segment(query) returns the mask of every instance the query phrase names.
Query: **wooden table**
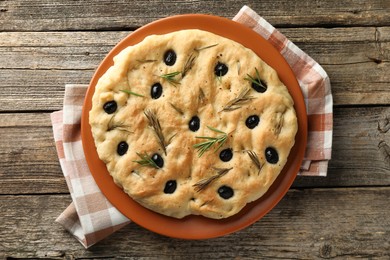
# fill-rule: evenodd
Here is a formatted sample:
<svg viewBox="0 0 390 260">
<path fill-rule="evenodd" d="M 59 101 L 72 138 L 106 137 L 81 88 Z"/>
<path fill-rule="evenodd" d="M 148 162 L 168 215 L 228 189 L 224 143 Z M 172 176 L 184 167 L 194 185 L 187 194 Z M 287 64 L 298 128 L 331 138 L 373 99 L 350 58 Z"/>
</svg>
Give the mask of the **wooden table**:
<svg viewBox="0 0 390 260">
<path fill-rule="evenodd" d="M 180 13 L 206 13 L 232 18 L 243 5 L 237 1 L 118 1 L 46 1 L 40 0 L 22 1 L 0 1 L 0 135 L 0 257 L 8 259 L 31 258 L 53 259 L 138 258 L 221 258 L 245 259 L 250 258 L 360 258 L 390 259 L 390 19 L 390 1 L 383 0 L 361 1 L 341 1 L 337 0 L 319 1 L 304 0 L 296 1 L 275 0 L 269 1 L 245 1 L 250 6 L 321 64 L 330 76 L 334 100 L 334 123 L 333 156 L 327 177 L 298 177 L 285 198 L 265 217 L 248 228 L 225 237 L 204 241 L 185 241 L 161 236 L 131 224 L 87 250 L 59 225 L 53 221 L 71 201 L 56 154 L 49 117 L 50 112 L 61 109 L 65 83 L 88 83 L 96 67 L 111 48 L 134 29 L 160 18 Z"/>
</svg>

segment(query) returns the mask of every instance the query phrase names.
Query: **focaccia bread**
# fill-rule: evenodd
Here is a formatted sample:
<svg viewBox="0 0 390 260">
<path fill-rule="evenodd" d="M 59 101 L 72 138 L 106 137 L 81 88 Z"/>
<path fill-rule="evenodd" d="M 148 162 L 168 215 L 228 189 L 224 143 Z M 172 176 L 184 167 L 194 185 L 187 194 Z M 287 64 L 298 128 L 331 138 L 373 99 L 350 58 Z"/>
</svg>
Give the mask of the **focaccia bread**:
<svg viewBox="0 0 390 260">
<path fill-rule="evenodd" d="M 297 129 L 297 119 L 292 98 L 274 70 L 264 62 L 251 50 L 232 40 L 201 30 L 184 30 L 162 35 L 150 35 L 138 44 L 126 48 L 114 58 L 114 64 L 98 81 L 93 97 L 89 120 L 98 154 L 116 183 L 133 199 L 145 207 L 162 214 L 178 218 L 193 214 L 216 219 L 229 217 L 239 212 L 246 204 L 259 198 L 266 192 L 282 170 L 295 140 Z"/>
</svg>

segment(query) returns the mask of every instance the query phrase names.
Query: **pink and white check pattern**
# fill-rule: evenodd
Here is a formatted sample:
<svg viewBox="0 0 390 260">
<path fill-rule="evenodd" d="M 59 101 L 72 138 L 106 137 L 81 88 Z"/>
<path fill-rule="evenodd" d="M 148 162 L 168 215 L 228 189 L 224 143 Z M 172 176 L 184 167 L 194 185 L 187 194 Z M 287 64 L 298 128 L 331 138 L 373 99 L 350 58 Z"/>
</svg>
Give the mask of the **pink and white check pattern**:
<svg viewBox="0 0 390 260">
<path fill-rule="evenodd" d="M 233 19 L 233 20 L 245 25 L 253 30 L 269 41 L 283 56 L 292 69 L 297 79 L 303 94 L 305 100 L 308 118 L 308 141 L 304 161 L 301 166 L 300 175 L 309 176 L 326 176 L 328 167 L 328 163 L 331 158 L 333 119 L 333 99 L 331 93 L 331 88 L 329 78 L 327 74 L 319 64 L 309 56 L 250 8 L 245 5 Z"/>
<path fill-rule="evenodd" d="M 51 114 L 51 118 L 55 142 L 60 163 L 63 173 L 73 201 L 67 209 L 58 217 L 56 221 L 63 225 L 70 232 L 87 248 L 127 224 L 130 221 L 114 207 L 110 203 L 101 192 L 94 180 L 89 170 L 84 154 L 81 141 L 80 128 L 80 123 L 82 111 L 82 106 L 84 98 L 88 85 L 66 85 L 63 110 Z"/>
<path fill-rule="evenodd" d="M 80 125 L 83 101 L 88 85 L 69 85 L 65 86 L 65 93 L 63 110 L 51 114 L 54 138 L 61 167 L 73 201 L 67 209 L 55 220 L 62 225 L 72 234 L 87 248 L 131 222 L 115 208 L 110 203 L 100 191 L 91 174 L 85 159 L 81 142 Z M 245 5 L 233 19 L 251 28 L 273 44 L 280 52 L 290 65 L 297 78 L 306 102 L 308 118 L 308 142 L 304 160 L 299 175 L 326 176 L 329 161 L 331 156 L 333 120 L 333 104 L 329 79 L 322 67 L 261 17 Z"/>
</svg>

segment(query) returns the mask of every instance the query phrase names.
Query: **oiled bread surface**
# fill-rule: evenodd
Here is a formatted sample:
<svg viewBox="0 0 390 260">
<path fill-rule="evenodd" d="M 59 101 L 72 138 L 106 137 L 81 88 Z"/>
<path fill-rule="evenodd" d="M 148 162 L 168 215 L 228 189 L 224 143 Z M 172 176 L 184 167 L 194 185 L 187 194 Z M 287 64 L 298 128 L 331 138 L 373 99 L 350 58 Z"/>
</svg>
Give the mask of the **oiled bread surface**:
<svg viewBox="0 0 390 260">
<path fill-rule="evenodd" d="M 275 71 L 265 63 L 252 51 L 233 41 L 205 31 L 197 30 L 184 30 L 162 35 L 148 36 L 139 44 L 126 48 L 114 58 L 114 64 L 98 81 L 93 98 L 93 104 L 90 114 L 90 123 L 98 154 L 116 183 L 132 198 L 145 207 L 162 214 L 178 218 L 193 214 L 217 219 L 231 216 L 239 212 L 246 204 L 259 198 L 266 192 L 283 168 L 294 142 L 297 129 L 297 120 L 291 96 Z M 141 164 L 142 159 L 151 159 L 157 153 L 164 162 L 161 168 Z M 217 140 L 200 156 L 197 144 Z M 152 97 L 151 88 L 157 83 L 161 84 L 162 93 L 158 98 Z M 165 58 L 167 51 L 173 51 L 177 58 L 173 64 L 167 65 Z M 199 117 L 199 130 L 190 130 L 190 120 Z M 228 69 L 226 74 L 215 72 L 215 66 L 224 64 Z M 116 109 L 107 113 L 104 108 L 107 102 L 116 103 Z M 258 116 L 259 123 L 253 128 L 247 126 L 248 117 L 252 117 L 252 125 Z M 160 134 L 151 121 L 150 116 L 160 123 Z M 267 87 L 264 92 L 259 90 L 253 80 Z M 226 153 L 223 161 L 220 157 L 222 151 Z M 268 159 L 266 155 L 272 149 Z"/>
</svg>

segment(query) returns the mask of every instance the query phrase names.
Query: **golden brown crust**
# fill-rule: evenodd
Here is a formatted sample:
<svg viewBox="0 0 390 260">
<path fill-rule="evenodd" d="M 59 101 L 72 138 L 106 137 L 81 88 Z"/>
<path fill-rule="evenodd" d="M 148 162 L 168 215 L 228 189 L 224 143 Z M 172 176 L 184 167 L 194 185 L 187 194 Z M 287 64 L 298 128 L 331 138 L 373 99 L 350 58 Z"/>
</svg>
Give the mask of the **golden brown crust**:
<svg viewBox="0 0 390 260">
<path fill-rule="evenodd" d="M 155 35 L 147 37 L 139 44 L 127 48 L 114 58 L 114 66 L 107 71 L 98 82 L 93 98 L 93 106 L 90 112 L 90 124 L 99 156 L 106 164 L 108 170 L 117 184 L 136 201 L 148 208 L 162 214 L 178 218 L 192 214 L 201 215 L 211 218 L 226 218 L 239 212 L 247 203 L 257 199 L 265 193 L 283 168 L 294 142 L 297 129 L 297 120 L 293 106 L 293 101 L 287 89 L 279 79 L 277 73 L 250 50 L 231 40 L 201 30 L 184 30 L 164 35 Z M 208 137 L 226 139 L 216 152 L 219 143 L 215 144 L 200 157 L 196 145 L 209 140 L 198 137 Z M 164 164 L 162 168 L 140 165 L 141 156 L 146 155 L 150 158 L 156 152 L 163 158 Z M 256 69 L 267 86 L 267 90 L 263 94 L 252 89 L 248 74 L 256 81 Z M 165 52 L 170 49 L 175 51 L 177 59 L 173 66 L 166 66 L 163 57 Z M 278 154 L 278 160 L 275 164 L 267 162 L 265 152 L 268 147 L 274 148 Z M 214 69 L 218 62 L 225 63 L 229 69 L 225 76 L 215 76 Z M 151 98 L 151 86 L 156 83 L 161 83 L 163 89 L 161 97 L 156 99 Z M 223 199 L 217 191 L 224 186 L 229 187 L 235 193 L 231 198 Z M 260 119 L 259 124 L 251 130 L 245 123 L 248 117 L 256 114 Z M 194 115 L 200 118 L 200 128 L 195 132 L 189 129 L 189 122 Z M 118 106 L 113 114 L 106 113 L 103 108 L 105 103 L 114 100 Z M 233 156 L 227 163 L 219 158 L 220 151 L 231 148 Z M 176 181 L 176 188 L 173 193 L 164 193 L 167 181 Z M 117 154 L 118 144 L 123 141 L 128 144 L 128 151 L 122 155 Z M 178 71 L 171 81 L 160 76 Z"/>
</svg>

